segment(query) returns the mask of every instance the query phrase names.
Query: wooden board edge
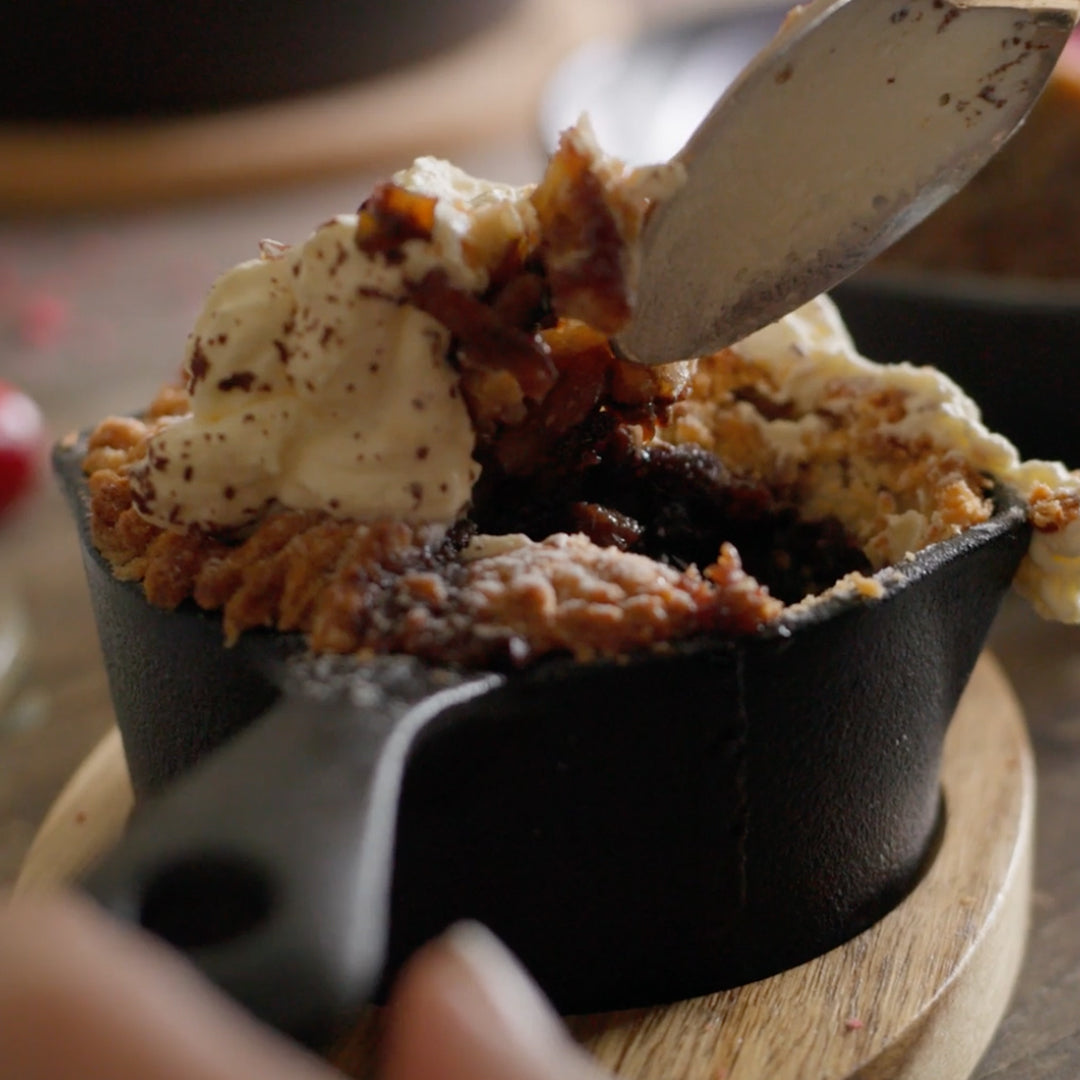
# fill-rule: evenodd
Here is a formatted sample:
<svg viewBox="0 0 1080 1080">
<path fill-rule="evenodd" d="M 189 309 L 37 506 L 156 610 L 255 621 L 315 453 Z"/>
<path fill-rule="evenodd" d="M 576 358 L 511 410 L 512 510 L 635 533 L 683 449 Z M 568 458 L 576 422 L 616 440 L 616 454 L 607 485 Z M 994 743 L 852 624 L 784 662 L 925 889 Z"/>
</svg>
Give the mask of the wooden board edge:
<svg viewBox="0 0 1080 1080">
<path fill-rule="evenodd" d="M 15 895 L 25 895 L 59 887 L 74 880 L 101 854 L 109 849 L 120 837 L 134 803 L 118 730 L 114 727 L 97 745 L 74 774 L 48 812 L 25 857 L 13 890 Z"/>
</svg>

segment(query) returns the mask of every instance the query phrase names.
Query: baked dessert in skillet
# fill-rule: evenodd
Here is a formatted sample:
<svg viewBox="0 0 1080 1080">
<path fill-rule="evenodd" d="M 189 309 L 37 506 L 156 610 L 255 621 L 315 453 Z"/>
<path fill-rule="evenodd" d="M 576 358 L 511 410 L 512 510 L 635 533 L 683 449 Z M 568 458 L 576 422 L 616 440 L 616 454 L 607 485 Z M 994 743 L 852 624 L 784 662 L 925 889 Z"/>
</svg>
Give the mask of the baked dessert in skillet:
<svg viewBox="0 0 1080 1080">
<path fill-rule="evenodd" d="M 483 920 L 517 952 L 559 1007 L 573 1012 L 662 1002 L 755 980 L 819 954 L 871 925 L 916 884 L 943 819 L 938 773 L 943 735 L 1005 588 L 1014 577 L 1045 614 L 1077 619 L 1078 478 L 1057 464 L 1023 462 L 952 382 L 930 369 L 878 366 L 858 356 L 828 300 L 817 301 L 716 356 L 648 371 L 621 363 L 607 341 L 633 305 L 634 240 L 651 203 L 680 181 L 673 169 L 624 170 L 580 128 L 568 132 L 537 188 L 513 189 L 476 181 L 445 164 L 423 159 L 295 248 L 273 243 L 217 283 L 188 344 L 183 377 L 138 418 L 111 418 L 58 452 L 58 464 L 81 527 L 92 600 L 139 810 L 125 839 L 86 882 L 107 908 L 164 936 L 261 1018 L 320 1044 L 391 978 L 414 949 L 459 917 Z"/>
<path fill-rule="evenodd" d="M 1027 499 L 1037 535 L 1017 581 L 1042 611 L 1074 621 L 1080 614 L 1078 479 L 1059 465 L 1021 462 L 1010 445 L 981 426 L 976 407 L 948 380 L 930 369 L 879 367 L 858 356 L 828 301 L 820 300 L 733 348 L 692 363 L 647 370 L 619 360 L 609 343 L 633 304 L 635 240 L 651 202 L 679 183 L 674 166 L 629 170 L 599 152 L 586 128 L 568 131 L 538 187 L 517 189 L 477 181 L 445 163 L 425 158 L 376 190 L 356 215 L 340 215 L 295 248 L 266 242 L 259 257 L 219 279 L 188 344 L 181 385 L 165 389 L 143 417 L 105 420 L 90 438 L 87 458 L 94 540 L 121 579 L 141 581 L 149 602 L 168 609 L 188 600 L 222 614 L 227 640 L 255 626 L 303 632 L 316 652 L 363 654 L 405 652 L 435 662 L 519 666 L 546 655 L 614 656 L 703 633 L 751 634 L 787 618 L 794 607 L 841 593 L 873 601 L 890 566 L 990 518 L 994 486 L 1007 485 Z"/>
</svg>

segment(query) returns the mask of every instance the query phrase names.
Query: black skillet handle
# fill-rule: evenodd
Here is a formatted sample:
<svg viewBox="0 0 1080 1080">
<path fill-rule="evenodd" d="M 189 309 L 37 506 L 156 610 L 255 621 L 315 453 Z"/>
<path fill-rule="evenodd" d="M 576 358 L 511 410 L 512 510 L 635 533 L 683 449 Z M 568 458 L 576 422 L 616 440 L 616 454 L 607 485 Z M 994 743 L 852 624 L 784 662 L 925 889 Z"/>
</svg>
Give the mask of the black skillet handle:
<svg viewBox="0 0 1080 1080">
<path fill-rule="evenodd" d="M 400 659 L 379 661 L 346 678 L 308 679 L 306 687 L 290 687 L 271 710 L 157 797 L 139 808 L 124 838 L 82 884 L 110 913 L 152 931 L 186 954 L 202 972 L 262 1020 L 310 1045 L 324 1046 L 375 991 L 384 964 L 398 799 L 407 752 L 417 733 L 447 709 L 487 691 L 502 679 L 493 675 L 465 677 Z"/>
</svg>

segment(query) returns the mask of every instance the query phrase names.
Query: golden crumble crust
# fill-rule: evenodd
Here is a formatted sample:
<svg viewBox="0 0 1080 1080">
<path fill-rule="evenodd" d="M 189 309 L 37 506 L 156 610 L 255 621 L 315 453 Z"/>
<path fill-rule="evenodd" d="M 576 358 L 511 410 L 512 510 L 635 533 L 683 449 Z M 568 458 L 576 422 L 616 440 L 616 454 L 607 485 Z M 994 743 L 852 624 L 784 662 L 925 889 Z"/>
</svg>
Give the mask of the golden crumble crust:
<svg viewBox="0 0 1080 1080">
<path fill-rule="evenodd" d="M 1080 492 L 1074 491 L 1066 492 L 1056 491 L 1044 484 L 1037 484 L 1034 489 L 1029 500 L 1033 526 L 1046 533 L 1058 533 L 1080 518 Z"/>
<path fill-rule="evenodd" d="M 958 452 L 937 446 L 926 435 L 903 440 L 890 430 L 907 416 L 907 395 L 898 387 L 883 387 L 872 377 L 850 377 L 831 381 L 809 412 L 799 412 L 779 393 L 770 371 L 730 349 L 699 361 L 688 397 L 674 405 L 661 435 L 677 443 L 692 442 L 720 454 L 735 472 L 771 477 L 771 483 L 790 492 L 791 498 L 811 520 L 834 516 L 853 534 L 876 568 L 903 556 L 894 533 L 896 518 L 910 512 L 918 515 L 922 528 L 917 547 L 948 538 L 989 518 L 994 510 L 986 478 Z M 788 457 L 781 457 L 765 429 L 773 420 L 798 421 L 799 445 Z"/>
<path fill-rule="evenodd" d="M 222 614 L 227 642 L 256 627 L 304 633 L 315 651 L 341 653 L 405 652 L 440 663 L 528 662 L 551 652 L 568 653 L 580 659 L 615 656 L 706 631 L 745 634 L 775 619 L 784 606 L 743 571 L 736 551 L 728 545 L 703 573 L 693 567 L 681 571 L 647 558 L 596 545 L 583 536 L 554 536 L 543 542 L 520 542 L 481 558 L 463 557 L 457 544 L 438 526 L 416 526 L 399 521 L 347 522 L 319 514 L 284 511 L 267 516 L 248 537 L 232 544 L 197 531 L 169 532 L 145 521 L 133 506 L 129 485 L 121 472 L 102 467 L 89 474 L 94 541 L 121 580 L 140 581 L 149 603 L 169 610 L 188 600 Z M 138 454 L 130 425 L 106 421 L 96 433 L 100 451 L 104 432 L 121 433 L 127 442 L 112 453 Z"/>
<path fill-rule="evenodd" d="M 883 433 L 906 415 L 906 396 L 872 378 L 834 380 L 806 416 L 799 414 L 767 368 L 729 349 L 693 364 L 648 369 L 617 358 L 608 338 L 631 311 L 633 267 L 625 258 L 649 208 L 647 191 L 662 179 L 614 170 L 579 139 L 564 139 L 532 197 L 540 229 L 497 255 L 482 296 L 460 289 L 438 268 L 406 284 L 408 302 L 438 320 L 451 334 L 450 359 L 477 438 L 473 457 L 482 469 L 467 520 L 448 526 L 390 520 L 342 520 L 321 511 L 294 511 L 274 503 L 252 524 L 225 529 L 157 525 L 145 517 L 130 477 L 145 465 L 148 440 L 174 417 L 186 415 L 198 370 L 186 371 L 186 385 L 165 388 L 141 418 L 106 418 L 90 436 L 85 457 L 93 541 L 121 580 L 140 582 L 149 603 L 170 610 L 187 601 L 221 614 L 227 642 L 256 627 L 302 633 L 316 651 L 342 653 L 406 652 L 439 663 L 525 663 L 555 652 L 583 659 L 617 656 L 703 633 L 749 634 L 778 621 L 786 606 L 831 586 L 870 600 L 881 587 L 863 572 L 958 531 L 991 515 L 982 479 L 960 456 Z M 404 242 L 431 237 L 435 211 L 431 198 L 385 183 L 360 208 L 357 241 L 373 257 L 393 259 Z M 802 431 L 800 453 L 781 458 L 765 428 L 789 420 Z M 896 534 L 895 520 L 911 511 L 920 535 Z"/>
</svg>

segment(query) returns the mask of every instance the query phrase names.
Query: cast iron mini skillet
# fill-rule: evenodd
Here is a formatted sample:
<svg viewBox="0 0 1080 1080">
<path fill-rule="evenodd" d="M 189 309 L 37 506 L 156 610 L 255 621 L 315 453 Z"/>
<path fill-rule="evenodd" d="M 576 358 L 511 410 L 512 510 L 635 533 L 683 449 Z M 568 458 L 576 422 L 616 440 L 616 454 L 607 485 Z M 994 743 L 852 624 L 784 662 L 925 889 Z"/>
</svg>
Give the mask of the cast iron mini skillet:
<svg viewBox="0 0 1080 1080">
<path fill-rule="evenodd" d="M 893 906 L 917 879 L 942 819 L 937 777 L 943 734 L 1029 537 L 1023 508 L 1005 505 L 991 521 L 908 562 L 880 602 L 836 602 L 812 609 L 785 629 L 738 641 L 705 636 L 620 662 L 549 661 L 512 674 L 441 670 L 398 656 L 369 663 L 307 656 L 301 640 L 271 633 L 249 633 L 232 649 L 223 648 L 220 621 L 192 607 L 168 613 L 149 606 L 137 585 L 117 581 L 89 542 L 79 447 L 57 451 L 56 465 L 79 523 L 92 601 L 139 808 L 125 839 L 85 884 L 110 911 L 162 935 L 259 1016 L 309 1043 L 322 1043 L 385 984 L 412 950 L 459 917 L 479 918 L 507 941 L 563 1010 L 596 1010 L 667 1001 L 755 980 L 820 954 L 864 929 Z"/>
</svg>

